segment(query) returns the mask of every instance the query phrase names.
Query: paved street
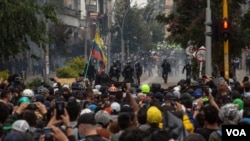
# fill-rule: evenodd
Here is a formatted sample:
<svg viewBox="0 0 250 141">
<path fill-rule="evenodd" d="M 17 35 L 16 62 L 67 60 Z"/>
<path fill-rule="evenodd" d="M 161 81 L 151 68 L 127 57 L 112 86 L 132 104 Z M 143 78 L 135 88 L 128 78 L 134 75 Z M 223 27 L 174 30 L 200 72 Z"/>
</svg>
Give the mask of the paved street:
<svg viewBox="0 0 250 141">
<path fill-rule="evenodd" d="M 160 77 L 158 75 L 156 71 L 158 70 L 154 69 L 153 72 L 153 76 L 149 77 L 148 78 L 147 73 L 145 74 L 143 74 L 142 79 L 142 84 L 146 84 L 159 83 L 162 85 L 162 88 L 166 88 L 170 86 L 175 85 L 182 79 L 185 79 L 185 75 L 183 74 L 181 74 L 181 70 L 177 71 L 175 71 L 176 75 L 172 76 L 169 76 L 169 79 L 167 84 L 165 84 L 163 83 L 163 79 Z M 245 75 L 246 77 L 246 71 L 243 69 L 241 69 L 236 71 L 236 75 L 237 81 L 242 81 L 244 77 Z"/>
<path fill-rule="evenodd" d="M 183 74 L 181 74 L 181 70 L 176 70 L 178 71 L 174 70 L 171 72 L 174 74 L 170 75 L 169 75 L 168 79 L 168 83 L 166 85 L 164 82 L 161 76 L 158 75 L 157 70 L 155 67 L 153 70 L 153 76 L 151 76 L 149 77 L 147 72 L 143 74 L 142 79 L 141 85 L 142 84 L 149 84 L 149 85 L 153 83 L 160 83 L 162 87 L 163 88 L 167 88 L 169 86 L 176 85 L 181 79 L 185 79 L 185 75 Z"/>
<path fill-rule="evenodd" d="M 248 75 L 247 75 L 246 71 L 243 69 L 238 70 L 236 71 L 236 75 L 237 81 L 242 81 L 245 75 L 246 76 L 250 76 Z"/>
<path fill-rule="evenodd" d="M 148 72 L 144 73 L 143 74 L 141 78 L 141 84 L 149 84 L 149 85 L 153 83 L 160 83 L 162 86 L 162 88 L 166 88 L 173 85 L 176 85 L 178 81 L 182 80 L 180 79 L 185 79 L 185 75 L 183 74 L 181 74 L 181 70 L 177 71 L 172 71 L 176 74 L 171 76 L 169 76 L 168 83 L 166 84 L 164 84 L 163 79 L 159 76 L 158 76 L 156 67 L 155 69 L 154 67 L 153 71 L 153 75 L 152 76 L 148 76 Z M 236 71 L 236 76 L 238 81 L 242 81 L 244 76 L 246 76 L 246 71 L 243 69 Z M 37 76 L 29 75 L 31 76 L 27 76 L 27 78 L 25 82 L 31 82 L 33 79 L 38 78 L 42 79 L 43 78 L 39 75 L 35 75 Z M 54 77 L 57 75 L 54 73 L 52 73 L 48 76 L 50 77 Z"/>
</svg>

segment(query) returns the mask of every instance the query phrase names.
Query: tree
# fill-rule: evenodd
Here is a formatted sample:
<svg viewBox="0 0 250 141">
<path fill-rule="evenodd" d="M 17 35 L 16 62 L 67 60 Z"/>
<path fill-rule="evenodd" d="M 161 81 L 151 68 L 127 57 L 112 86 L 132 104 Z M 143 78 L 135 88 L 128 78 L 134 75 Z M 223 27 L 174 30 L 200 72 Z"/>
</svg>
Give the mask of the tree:
<svg viewBox="0 0 250 141">
<path fill-rule="evenodd" d="M 204 45 L 205 41 L 205 35 L 204 37 L 205 27 L 204 25 L 205 19 L 206 1 L 202 0 L 186 0 L 188 1 L 183 0 L 175 1 L 175 3 L 176 7 L 175 7 L 170 15 L 166 17 L 165 14 L 160 14 L 156 16 L 156 18 L 158 22 L 168 24 L 169 26 L 168 30 L 171 34 L 168 38 L 168 40 L 174 42 L 181 43 L 182 47 L 186 47 L 188 41 L 194 41 L 195 44 L 199 46 Z M 237 18 L 240 17 L 240 6 L 246 1 L 242 0 L 236 1 L 232 1 L 228 0 L 229 14 L 229 19 L 233 22 L 231 23 L 239 24 L 239 22 Z M 211 1 L 212 20 L 218 19 L 222 19 L 222 1 L 212 0 Z M 232 31 L 234 32 L 238 31 L 235 29 L 239 27 L 236 26 L 234 26 Z M 238 34 L 234 33 L 232 34 L 236 35 Z M 195 4 L 190 4 L 190 3 L 194 3 Z M 242 41 L 237 40 L 240 42 Z"/>
<path fill-rule="evenodd" d="M 172 34 L 167 38 L 168 42 L 180 43 L 183 48 L 186 48 L 188 41 L 192 41 L 195 46 L 199 47 L 205 44 L 205 24 L 204 26 L 206 9 L 207 5 L 206 0 L 175 0 L 175 6 L 172 12 L 169 16 L 165 16 L 165 14 L 159 14 L 156 18 L 158 22 L 169 25 L 168 31 Z M 245 4 L 245 0 L 238 0 L 236 1 L 232 0 L 228 0 L 228 17 L 231 22 L 230 33 L 231 31 L 231 36 L 229 40 L 229 61 L 234 56 L 240 56 L 241 49 L 248 40 L 247 35 L 249 35 L 249 28 L 246 28 L 249 24 L 246 26 L 242 26 L 242 21 L 241 23 L 242 17 L 241 4 Z M 212 65 L 217 65 L 221 67 L 220 70 L 224 70 L 223 66 L 224 60 L 223 42 L 222 40 L 218 41 L 214 40 L 212 42 Z M 222 3 L 223 1 L 214 0 L 210 0 L 211 5 L 212 17 L 212 21 L 221 20 L 223 15 Z M 249 23 L 246 17 L 245 23 Z M 222 25 L 219 23 L 219 28 Z M 218 33 L 218 34 L 220 38 L 220 33 Z"/>
<path fill-rule="evenodd" d="M 250 47 L 250 40 L 249 42 L 250 36 L 250 25 L 249 27 L 250 23 L 250 19 L 249 21 L 250 17 L 250 12 L 248 9 L 248 11 L 243 17 L 241 21 L 240 31 L 242 31 L 241 34 L 241 35 L 242 36 L 238 37 L 242 39 L 244 44 L 249 47 Z"/>
<path fill-rule="evenodd" d="M 155 22 L 155 20 L 152 20 L 151 17 L 153 9 L 151 12 L 144 12 L 148 10 L 146 9 L 138 9 L 136 5 L 133 7 L 129 7 L 125 9 L 124 8 L 123 6 L 118 7 L 115 12 L 115 16 L 116 22 L 114 26 L 113 25 L 112 33 L 118 33 L 116 38 L 113 42 L 113 48 L 117 50 L 114 50 L 119 52 L 118 47 L 120 50 L 121 40 L 121 31 L 123 25 L 123 38 L 125 42 L 125 46 L 129 46 L 131 52 L 135 52 L 138 51 L 138 46 L 142 50 L 147 50 L 152 49 L 156 47 L 156 43 L 163 40 L 163 25 Z M 123 18 L 124 20 L 124 24 L 122 24 Z"/>
<path fill-rule="evenodd" d="M 41 48 L 45 50 L 45 45 L 51 41 L 53 35 L 47 34 L 46 26 L 46 22 L 49 21 L 56 23 L 58 22 L 56 15 L 56 11 L 55 7 L 45 3 L 45 4 L 41 5 L 35 0 L 4 0 L 0 2 L 0 47 L 1 57 L 7 59 L 14 56 L 19 53 L 30 49 L 29 41 L 31 41 L 37 44 Z"/>
<path fill-rule="evenodd" d="M 84 68 L 86 64 L 86 61 L 81 57 L 76 57 L 74 58 L 73 58 L 67 62 L 65 66 L 62 68 L 58 68 L 56 72 L 57 72 L 57 76 L 63 78 L 76 78 L 81 73 L 84 71 Z"/>
</svg>

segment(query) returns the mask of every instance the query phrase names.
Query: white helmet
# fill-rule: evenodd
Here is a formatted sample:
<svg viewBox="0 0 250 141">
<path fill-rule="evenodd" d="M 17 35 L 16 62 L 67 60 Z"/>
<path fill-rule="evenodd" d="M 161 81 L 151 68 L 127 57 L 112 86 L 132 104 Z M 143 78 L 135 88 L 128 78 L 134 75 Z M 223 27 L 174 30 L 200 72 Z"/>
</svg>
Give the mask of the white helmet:
<svg viewBox="0 0 250 141">
<path fill-rule="evenodd" d="M 22 93 L 22 96 L 24 96 L 32 98 L 34 96 L 34 92 L 30 89 L 24 89 Z"/>
</svg>

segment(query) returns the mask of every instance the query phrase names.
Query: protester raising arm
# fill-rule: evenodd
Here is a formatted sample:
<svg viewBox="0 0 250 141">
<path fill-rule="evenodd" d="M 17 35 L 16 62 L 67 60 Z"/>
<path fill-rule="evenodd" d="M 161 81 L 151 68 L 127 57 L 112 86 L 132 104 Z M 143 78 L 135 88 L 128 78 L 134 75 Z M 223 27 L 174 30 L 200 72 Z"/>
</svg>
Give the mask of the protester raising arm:
<svg viewBox="0 0 250 141">
<path fill-rule="evenodd" d="M 220 109 L 218 105 L 215 101 L 213 96 L 211 92 L 209 92 L 208 98 L 211 105 L 215 107 L 216 107 L 216 108 L 219 112 Z"/>
<path fill-rule="evenodd" d="M 125 93 L 126 91 L 126 96 L 127 96 L 134 110 L 135 115 L 137 115 L 138 111 L 139 111 L 139 107 L 137 103 L 133 97 L 132 97 L 131 93 L 130 88 L 126 88 Z"/>
<path fill-rule="evenodd" d="M 75 135 L 74 134 L 73 127 L 70 126 L 70 121 L 68 113 L 66 109 L 64 109 L 64 115 L 61 115 L 61 119 L 59 120 L 56 119 L 56 110 L 54 110 L 54 113 L 47 126 L 47 127 L 51 127 L 53 129 L 53 126 L 55 126 L 62 123 L 65 125 L 66 129 L 66 133 L 65 137 L 61 137 L 65 139 L 61 139 L 61 138 L 57 141 L 76 141 Z M 56 130 L 55 134 L 57 134 L 58 132 L 59 135 L 59 130 L 57 133 L 57 129 L 55 127 L 54 129 Z M 54 137 L 56 138 L 57 136 L 55 135 Z"/>
</svg>

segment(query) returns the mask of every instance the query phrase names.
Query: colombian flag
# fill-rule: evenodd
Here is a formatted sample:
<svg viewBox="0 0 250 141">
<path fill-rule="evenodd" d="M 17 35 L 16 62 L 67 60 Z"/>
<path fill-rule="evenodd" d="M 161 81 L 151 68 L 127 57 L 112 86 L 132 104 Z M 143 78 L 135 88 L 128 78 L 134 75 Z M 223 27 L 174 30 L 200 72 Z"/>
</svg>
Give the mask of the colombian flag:
<svg viewBox="0 0 250 141">
<path fill-rule="evenodd" d="M 99 72 L 100 72 L 104 71 L 105 67 L 106 67 L 107 59 L 105 55 L 103 49 L 104 51 L 104 48 L 100 37 L 100 33 L 98 28 L 97 27 L 94 40 L 92 46 L 92 56 L 99 61 L 99 68 L 100 66 Z"/>
</svg>

